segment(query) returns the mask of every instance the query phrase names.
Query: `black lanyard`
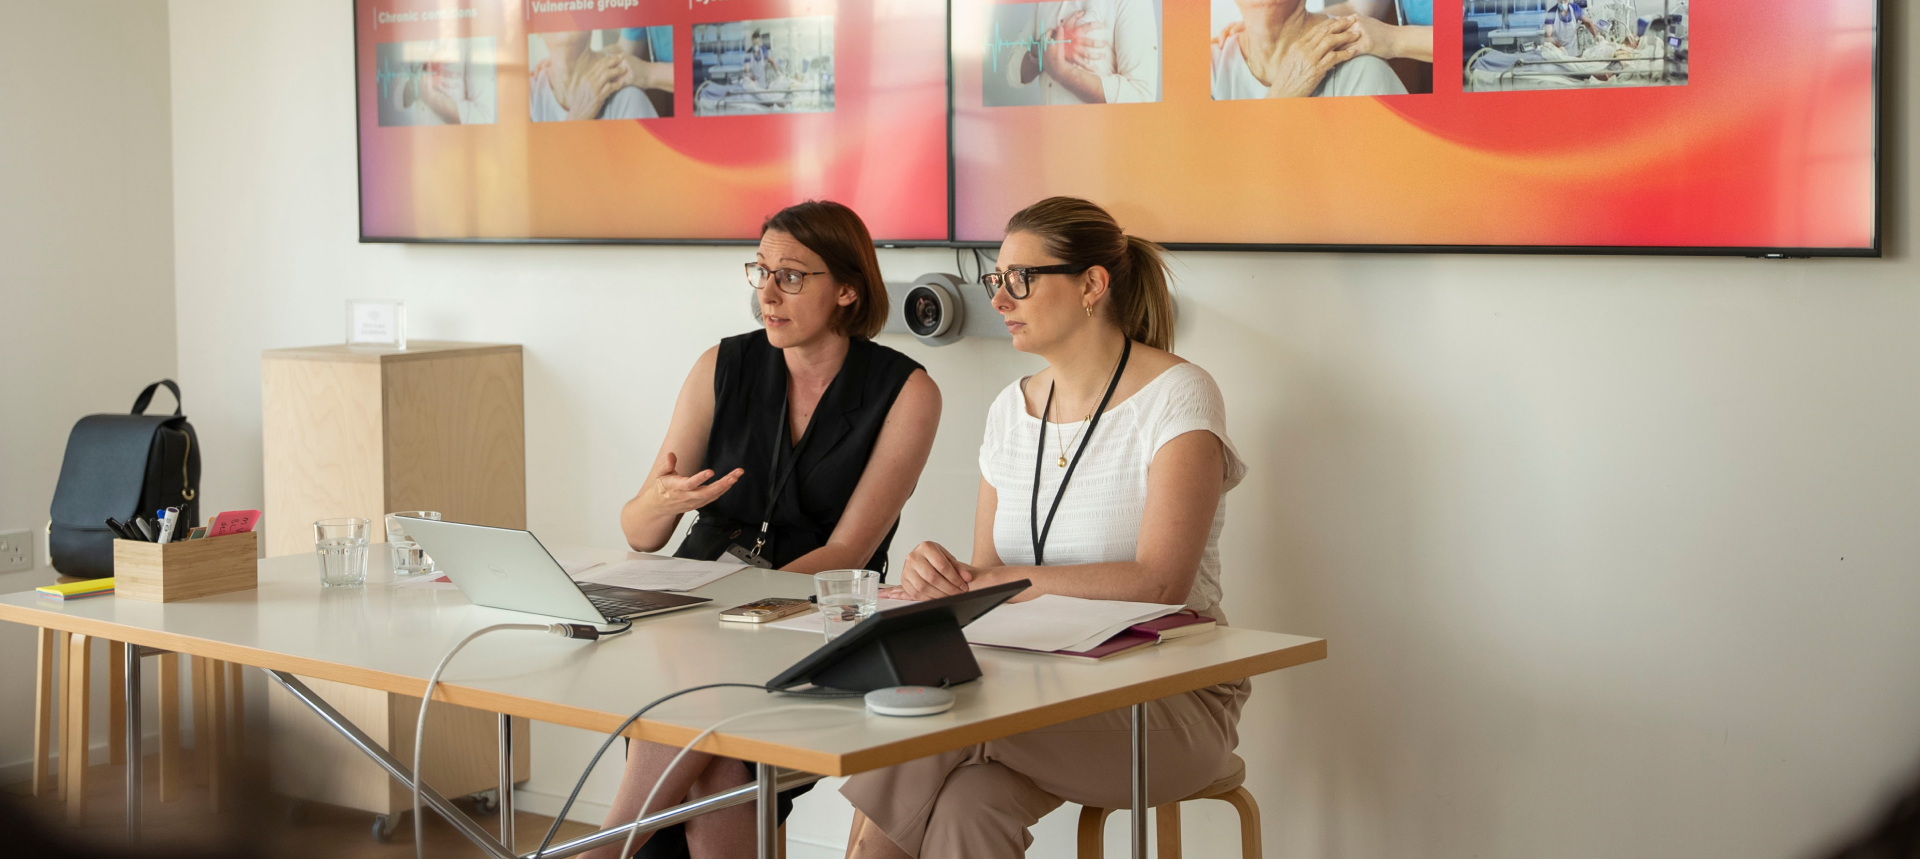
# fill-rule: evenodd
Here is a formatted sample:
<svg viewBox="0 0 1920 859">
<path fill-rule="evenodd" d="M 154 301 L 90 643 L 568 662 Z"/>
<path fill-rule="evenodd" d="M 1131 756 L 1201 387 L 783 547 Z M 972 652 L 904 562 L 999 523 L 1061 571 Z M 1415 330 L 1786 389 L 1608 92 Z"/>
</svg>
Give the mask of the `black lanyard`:
<svg viewBox="0 0 1920 859">
<path fill-rule="evenodd" d="M 783 472 L 780 468 L 784 453 L 789 446 L 790 420 L 788 411 L 791 388 L 783 394 L 782 404 L 777 414 L 777 425 L 773 440 L 773 455 L 768 474 L 777 474 L 778 478 L 774 484 L 763 514 L 759 533 L 748 555 L 753 558 L 758 558 L 769 537 L 771 519 L 779 499 L 798 464 L 801 452 L 812 435 L 812 431 L 820 416 L 820 403 L 816 404 L 815 412 L 797 444 L 793 444 L 793 460 Z M 827 399 L 824 391 L 821 398 L 822 404 Z"/>
<path fill-rule="evenodd" d="M 1131 339 L 1124 342 L 1122 355 L 1098 407 L 1092 414 L 1083 437 L 1059 485 L 1043 527 L 1038 520 L 1037 504 L 1044 454 L 1045 431 L 1055 387 L 1050 384 L 1048 396 L 1041 418 L 1036 450 L 1036 460 L 1030 507 L 1030 522 L 1035 566 L 1044 566 L 1044 546 L 1065 490 L 1097 427 L 1099 421 L 1116 390 L 1130 356 Z"/>
</svg>

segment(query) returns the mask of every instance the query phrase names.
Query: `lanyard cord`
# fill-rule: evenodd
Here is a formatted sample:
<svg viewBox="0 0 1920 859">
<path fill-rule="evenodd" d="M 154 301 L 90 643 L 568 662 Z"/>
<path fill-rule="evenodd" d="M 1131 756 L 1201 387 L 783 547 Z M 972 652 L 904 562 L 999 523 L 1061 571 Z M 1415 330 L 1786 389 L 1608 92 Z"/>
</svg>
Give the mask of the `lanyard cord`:
<svg viewBox="0 0 1920 859">
<path fill-rule="evenodd" d="M 1045 431 L 1055 387 L 1050 384 L 1048 397 L 1041 418 L 1036 446 L 1035 470 L 1030 505 L 1030 524 L 1035 566 L 1044 566 L 1044 546 L 1066 488 L 1083 454 L 1090 443 L 1099 421 L 1115 392 L 1130 357 L 1131 338 L 1124 341 L 1122 354 L 1099 405 L 1090 418 L 1084 435 L 1058 487 L 1043 527 L 1039 522 L 1037 506 L 1044 453 Z"/>
<path fill-rule="evenodd" d="M 793 460 L 783 473 L 780 468 L 785 449 L 789 446 L 790 420 L 788 412 L 791 391 L 783 391 L 782 403 L 777 415 L 777 424 L 773 442 L 773 455 L 769 473 L 779 475 L 773 487 L 763 514 L 759 533 L 749 555 L 757 559 L 769 536 L 771 519 L 779 499 L 798 464 L 801 452 L 805 447 L 820 416 L 818 403 L 798 443 L 793 445 Z M 823 392 L 822 401 L 826 399 Z"/>
</svg>

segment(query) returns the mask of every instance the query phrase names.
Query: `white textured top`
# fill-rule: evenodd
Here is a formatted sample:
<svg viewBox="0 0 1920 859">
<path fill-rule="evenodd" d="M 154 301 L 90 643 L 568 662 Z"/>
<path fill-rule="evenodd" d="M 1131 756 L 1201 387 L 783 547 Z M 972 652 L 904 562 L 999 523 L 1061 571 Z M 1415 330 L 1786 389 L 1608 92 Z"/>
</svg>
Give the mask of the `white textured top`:
<svg viewBox="0 0 1920 859">
<path fill-rule="evenodd" d="M 1061 502 L 1045 544 L 1047 566 L 1135 560 L 1147 494 L 1149 466 L 1158 450 L 1171 440 L 1192 431 L 1211 431 L 1223 444 L 1225 469 L 1222 496 L 1242 481 L 1247 469 L 1225 431 L 1225 406 L 1218 386 L 1208 373 L 1192 363 L 1181 363 L 1168 369 L 1102 416 Z M 980 470 L 999 498 L 992 535 L 999 558 L 1012 567 L 1034 564 L 1030 511 L 1035 457 L 1041 421 L 1027 412 L 1020 380 L 1007 387 L 991 405 L 980 455 Z M 1215 607 L 1221 599 L 1218 541 L 1227 515 L 1224 499 L 1217 508 L 1186 605 L 1197 610 Z M 1057 466 L 1058 448 L 1054 425 L 1048 424 L 1040 478 L 1039 519 L 1042 526 L 1066 469 Z M 1079 444 L 1074 434 L 1086 421 L 1058 425 L 1066 441 L 1069 461 Z"/>
</svg>

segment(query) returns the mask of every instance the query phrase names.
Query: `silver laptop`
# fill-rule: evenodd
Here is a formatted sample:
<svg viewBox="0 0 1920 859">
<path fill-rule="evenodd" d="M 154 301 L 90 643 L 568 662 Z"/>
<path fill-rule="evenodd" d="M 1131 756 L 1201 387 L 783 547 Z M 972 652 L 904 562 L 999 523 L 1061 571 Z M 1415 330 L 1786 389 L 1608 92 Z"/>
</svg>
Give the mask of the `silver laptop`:
<svg viewBox="0 0 1920 859">
<path fill-rule="evenodd" d="M 405 530 L 433 560 L 435 566 L 476 605 L 545 615 L 593 624 L 616 624 L 635 618 L 683 609 L 710 602 L 707 598 L 574 581 L 529 531 L 409 518 Z"/>
</svg>

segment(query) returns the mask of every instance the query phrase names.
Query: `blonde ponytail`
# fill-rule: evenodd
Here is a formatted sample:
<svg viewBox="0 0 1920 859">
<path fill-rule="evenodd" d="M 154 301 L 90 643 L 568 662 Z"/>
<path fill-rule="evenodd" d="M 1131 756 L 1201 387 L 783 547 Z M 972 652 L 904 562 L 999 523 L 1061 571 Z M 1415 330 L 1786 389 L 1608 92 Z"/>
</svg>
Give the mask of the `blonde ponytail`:
<svg viewBox="0 0 1920 859">
<path fill-rule="evenodd" d="M 1041 239 L 1048 253 L 1066 263 L 1105 267 L 1109 275 L 1109 313 L 1128 338 L 1160 350 L 1172 351 L 1174 344 L 1174 307 L 1170 291 L 1170 275 L 1163 249 L 1151 241 L 1125 234 L 1110 213 L 1090 201 L 1069 197 L 1050 197 L 1031 205 L 1012 216 L 1007 225 L 1005 233 L 1028 233 Z"/>
<path fill-rule="evenodd" d="M 1175 312 L 1169 284 L 1169 270 L 1164 258 L 1164 251 L 1157 244 L 1136 236 L 1126 235 L 1127 285 L 1115 293 L 1115 308 L 1120 325 L 1129 338 L 1154 348 L 1170 352 L 1174 349 Z"/>
</svg>

